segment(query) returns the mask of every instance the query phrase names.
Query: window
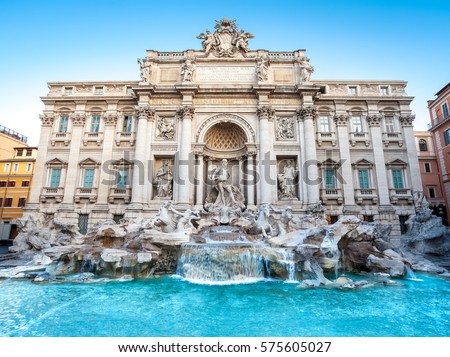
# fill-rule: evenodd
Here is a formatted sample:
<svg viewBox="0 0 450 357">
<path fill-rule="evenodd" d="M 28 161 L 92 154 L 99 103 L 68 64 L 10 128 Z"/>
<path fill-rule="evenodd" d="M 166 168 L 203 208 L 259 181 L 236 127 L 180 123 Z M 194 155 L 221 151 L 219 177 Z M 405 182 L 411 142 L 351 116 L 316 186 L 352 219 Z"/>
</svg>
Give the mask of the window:
<svg viewBox="0 0 450 357">
<path fill-rule="evenodd" d="M 73 87 L 65 87 L 65 95 L 73 95 Z"/>
<path fill-rule="evenodd" d="M 361 189 L 368 189 L 370 188 L 369 177 L 369 170 L 365 169 L 360 169 L 359 171 L 358 169 L 359 187 Z"/>
<path fill-rule="evenodd" d="M 87 234 L 89 215 L 87 214 L 79 214 L 78 219 L 78 224 L 79 230 L 81 234 Z"/>
<path fill-rule="evenodd" d="M 28 172 L 32 170 L 32 164 L 31 163 L 27 163 L 26 171 Z"/>
<path fill-rule="evenodd" d="M 131 87 L 126 87 L 126 94 L 128 95 L 132 95 L 133 93 L 133 91 Z"/>
<path fill-rule="evenodd" d="M 424 168 L 425 172 L 429 173 L 431 172 L 431 168 L 430 163 L 424 163 Z"/>
<path fill-rule="evenodd" d="M 336 188 L 335 175 L 335 170 L 333 169 L 325 169 L 325 188 L 328 189 L 332 189 Z"/>
<path fill-rule="evenodd" d="M 26 199 L 25 197 L 21 197 L 20 199 L 19 197 L 18 206 L 19 207 L 25 207 L 26 203 Z"/>
<path fill-rule="evenodd" d="M 4 206 L 3 205 L 3 197 L 0 197 L 0 207 Z"/>
<path fill-rule="evenodd" d="M 99 132 L 100 124 L 100 116 L 98 115 L 93 115 L 91 119 L 91 125 L 90 132 L 96 133 Z"/>
<path fill-rule="evenodd" d="M 103 93 L 103 87 L 95 87 L 94 92 L 96 95 L 102 95 Z"/>
<path fill-rule="evenodd" d="M 12 207 L 13 199 L 12 197 L 7 197 L 9 198 L 6 198 L 5 202 L 4 207 Z"/>
<path fill-rule="evenodd" d="M 330 132 L 330 130 L 329 117 L 324 115 L 320 115 L 319 119 L 320 131 L 321 132 Z"/>
<path fill-rule="evenodd" d="M 422 151 L 428 151 L 427 147 L 427 143 L 426 140 L 422 139 L 420 139 L 419 142 L 419 150 Z"/>
<path fill-rule="evenodd" d="M 32 156 L 32 149 L 27 149 L 26 152 L 26 156 Z"/>
<path fill-rule="evenodd" d="M 428 187 L 429 194 L 429 198 L 434 198 L 436 197 L 435 188 L 436 187 Z"/>
<path fill-rule="evenodd" d="M 357 133 L 361 133 L 363 131 L 362 124 L 361 116 L 357 115 L 353 115 L 352 118 L 352 123 L 353 131 Z"/>
<path fill-rule="evenodd" d="M 132 130 L 132 125 L 133 117 L 129 115 L 126 115 L 124 118 L 123 123 L 122 132 L 131 132 Z"/>
<path fill-rule="evenodd" d="M 10 164 L 8 163 L 7 162 L 4 166 L 4 172 L 9 172 L 10 170 Z"/>
<path fill-rule="evenodd" d="M 443 136 L 444 134 L 444 139 L 445 145 L 450 145 L 450 128 L 446 130 L 445 129 Z"/>
<path fill-rule="evenodd" d="M 385 129 L 387 133 L 394 133 L 395 131 L 394 117 L 392 116 L 386 116 L 385 119 Z"/>
<path fill-rule="evenodd" d="M 16 186 L 16 182 L 14 181 L 9 181 L 8 183 L 8 187 L 15 187 Z"/>
<path fill-rule="evenodd" d="M 117 184 L 116 184 L 118 188 L 126 188 L 126 187 L 128 183 L 128 171 L 124 169 L 119 169 L 117 175 Z"/>
<path fill-rule="evenodd" d="M 372 215 L 363 215 L 363 221 L 371 223 L 372 222 L 374 222 L 374 216 Z"/>
<path fill-rule="evenodd" d="M 18 163 L 14 163 L 13 168 L 13 172 L 17 172 L 18 170 L 19 164 Z"/>
<path fill-rule="evenodd" d="M 7 183 L 6 181 L 0 181 L 0 187 L 6 187 Z"/>
<path fill-rule="evenodd" d="M 29 187 L 30 181 L 22 181 L 22 182 L 21 186 L 24 187 Z"/>
<path fill-rule="evenodd" d="M 402 189 L 404 188 L 403 171 L 404 170 L 398 169 L 393 169 L 392 172 L 393 184 L 395 189 Z"/>
<path fill-rule="evenodd" d="M 17 156 L 23 156 L 23 149 L 17 149 Z"/>
<path fill-rule="evenodd" d="M 61 168 L 53 168 L 51 169 L 50 182 L 50 187 L 59 187 L 60 183 L 61 172 Z"/>
<path fill-rule="evenodd" d="M 67 132 L 68 128 L 68 124 L 69 118 L 68 116 L 61 116 L 60 119 L 59 123 L 59 127 L 58 131 L 61 133 L 63 133 Z"/>
<path fill-rule="evenodd" d="M 389 95 L 389 87 L 387 86 L 382 86 L 381 85 L 380 90 L 381 95 Z"/>
<path fill-rule="evenodd" d="M 449 116 L 449 111 L 447 102 L 446 104 L 445 102 L 442 106 L 443 117 L 445 118 Z"/>
<path fill-rule="evenodd" d="M 355 86 L 349 86 L 348 89 L 349 94 L 352 95 L 357 95 L 357 87 Z"/>
<path fill-rule="evenodd" d="M 85 168 L 84 171 L 83 187 L 86 188 L 92 188 L 93 186 L 95 169 L 93 168 Z"/>
<path fill-rule="evenodd" d="M 114 223 L 115 221 L 118 225 L 120 222 L 124 217 L 124 215 L 122 214 L 114 214 L 113 217 Z"/>
</svg>

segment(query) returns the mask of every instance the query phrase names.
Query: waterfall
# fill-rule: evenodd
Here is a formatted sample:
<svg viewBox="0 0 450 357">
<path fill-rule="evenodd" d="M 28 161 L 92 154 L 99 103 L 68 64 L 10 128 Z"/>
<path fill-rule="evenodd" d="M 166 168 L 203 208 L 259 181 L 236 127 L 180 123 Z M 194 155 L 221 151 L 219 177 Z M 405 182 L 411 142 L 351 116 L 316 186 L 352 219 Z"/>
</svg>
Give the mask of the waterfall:
<svg viewBox="0 0 450 357">
<path fill-rule="evenodd" d="M 91 253 L 89 253 L 84 256 L 81 264 L 80 271 L 82 273 L 86 272 L 93 273 L 95 272 L 95 262 L 93 257 Z"/>
<path fill-rule="evenodd" d="M 414 281 L 423 281 L 422 279 L 418 279 L 413 270 L 406 264 L 405 263 L 406 273 L 406 279 Z"/>
</svg>

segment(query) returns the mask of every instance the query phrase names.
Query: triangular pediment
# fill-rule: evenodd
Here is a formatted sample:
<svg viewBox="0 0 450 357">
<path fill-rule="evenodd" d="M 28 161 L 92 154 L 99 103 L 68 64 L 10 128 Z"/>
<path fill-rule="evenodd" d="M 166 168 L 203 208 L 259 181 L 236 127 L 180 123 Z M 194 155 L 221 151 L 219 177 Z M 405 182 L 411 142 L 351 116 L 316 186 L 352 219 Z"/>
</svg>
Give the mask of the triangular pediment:
<svg viewBox="0 0 450 357">
<path fill-rule="evenodd" d="M 330 158 L 328 158 L 328 159 L 318 164 L 320 166 L 334 167 L 338 167 L 341 166 L 341 162 L 340 161 L 336 161 Z"/>
<path fill-rule="evenodd" d="M 396 159 L 394 160 L 387 163 L 386 162 L 386 166 L 407 166 L 407 163 L 403 161 L 400 159 Z"/>
<path fill-rule="evenodd" d="M 90 158 L 86 158 L 86 159 L 80 162 L 79 165 L 82 166 L 92 166 L 99 165 L 99 163 L 94 160 Z"/>
<path fill-rule="evenodd" d="M 365 167 L 369 166 L 372 167 L 373 165 L 373 163 L 365 159 L 361 159 L 357 161 L 353 163 L 352 162 L 352 166 L 367 166 Z"/>
<path fill-rule="evenodd" d="M 113 162 L 113 165 L 116 166 L 130 166 L 134 164 L 132 162 L 127 160 L 123 158 L 122 158 L 118 160 Z"/>
<path fill-rule="evenodd" d="M 58 158 L 55 158 L 51 160 L 46 162 L 46 165 L 49 166 L 62 166 L 67 165 L 67 163 L 63 161 Z"/>
</svg>

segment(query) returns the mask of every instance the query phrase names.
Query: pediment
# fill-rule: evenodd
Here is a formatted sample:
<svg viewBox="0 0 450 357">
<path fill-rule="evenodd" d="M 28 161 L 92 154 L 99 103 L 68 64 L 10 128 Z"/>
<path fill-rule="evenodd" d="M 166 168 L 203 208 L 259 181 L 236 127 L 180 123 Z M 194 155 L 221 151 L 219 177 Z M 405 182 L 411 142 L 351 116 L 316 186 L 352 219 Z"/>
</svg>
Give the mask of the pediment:
<svg viewBox="0 0 450 357">
<path fill-rule="evenodd" d="M 400 159 L 396 159 L 394 160 L 387 163 L 386 162 L 386 166 L 400 166 L 404 167 L 408 164 Z"/>
<path fill-rule="evenodd" d="M 352 166 L 364 166 L 368 167 L 366 166 L 372 167 L 373 165 L 373 163 L 365 159 L 362 159 L 357 161 L 353 163 L 352 162 Z"/>
<path fill-rule="evenodd" d="M 46 162 L 46 165 L 49 166 L 63 166 L 67 165 L 67 163 L 63 161 L 58 158 L 55 158 L 51 160 Z"/>
</svg>

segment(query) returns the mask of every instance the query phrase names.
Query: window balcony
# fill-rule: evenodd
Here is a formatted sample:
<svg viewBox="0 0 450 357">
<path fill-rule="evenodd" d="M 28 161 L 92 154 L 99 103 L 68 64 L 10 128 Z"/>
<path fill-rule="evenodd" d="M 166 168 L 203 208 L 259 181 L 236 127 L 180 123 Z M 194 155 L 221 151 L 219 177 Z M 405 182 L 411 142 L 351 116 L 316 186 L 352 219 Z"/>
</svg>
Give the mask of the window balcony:
<svg viewBox="0 0 450 357">
<path fill-rule="evenodd" d="M 390 198 L 392 203 L 397 205 L 398 201 L 406 201 L 410 204 L 413 203 L 414 199 L 413 200 L 412 190 L 408 188 L 404 188 L 402 189 L 389 189 Z"/>
<path fill-rule="evenodd" d="M 95 142 L 97 146 L 101 146 L 103 141 L 103 133 L 99 132 L 85 132 L 84 134 L 83 141 L 83 145 L 86 146 L 87 146 L 89 142 Z"/>
<path fill-rule="evenodd" d="M 125 202 L 123 203 L 130 203 L 131 201 L 131 188 L 126 187 L 122 188 L 116 187 L 112 187 L 111 189 L 110 187 L 109 198 L 109 202 L 114 204 L 115 200 L 121 200 Z"/>
<path fill-rule="evenodd" d="M 378 196 L 376 190 L 377 189 L 355 189 L 355 200 L 358 204 L 362 204 L 364 200 L 365 201 L 372 201 L 373 204 L 376 204 L 378 201 Z"/>
<path fill-rule="evenodd" d="M 64 194 L 64 188 L 62 187 L 44 187 L 40 196 L 40 202 L 44 203 L 49 199 L 55 200 L 58 203 L 62 202 L 62 201 Z"/>
<path fill-rule="evenodd" d="M 329 200 L 330 201 L 336 201 L 338 205 L 343 203 L 342 189 L 338 188 L 323 188 L 325 189 L 321 189 L 320 196 L 321 196 L 321 200 L 323 204 L 327 204 Z"/>
<path fill-rule="evenodd" d="M 388 147 L 390 143 L 397 143 L 399 147 L 402 147 L 403 145 L 403 138 L 401 133 L 399 132 L 385 132 L 381 135 L 383 135 L 383 142 L 386 148 L 387 147 Z"/>
<path fill-rule="evenodd" d="M 337 141 L 335 132 L 317 132 L 316 135 L 316 140 L 317 144 L 319 147 L 323 145 L 321 144 L 324 142 L 331 142 L 332 147 L 333 146 L 336 146 Z"/>
<path fill-rule="evenodd" d="M 67 132 L 54 132 L 52 133 L 51 142 L 51 146 L 55 146 L 56 142 L 63 142 L 65 146 L 68 146 L 70 143 L 71 137 L 71 133 Z"/>
<path fill-rule="evenodd" d="M 127 142 L 130 146 L 134 146 L 135 142 L 135 132 L 118 132 L 116 135 L 116 145 L 119 146 L 123 143 Z"/>
<path fill-rule="evenodd" d="M 87 199 L 85 200 L 89 200 L 90 203 L 95 203 L 97 199 L 97 188 L 88 188 L 80 187 L 76 189 L 76 190 L 74 198 L 75 202 L 78 203 L 82 200 Z"/>
<path fill-rule="evenodd" d="M 363 142 L 367 148 L 370 144 L 369 133 L 367 132 L 350 132 L 350 144 L 353 146 L 355 146 L 357 142 Z"/>
</svg>

